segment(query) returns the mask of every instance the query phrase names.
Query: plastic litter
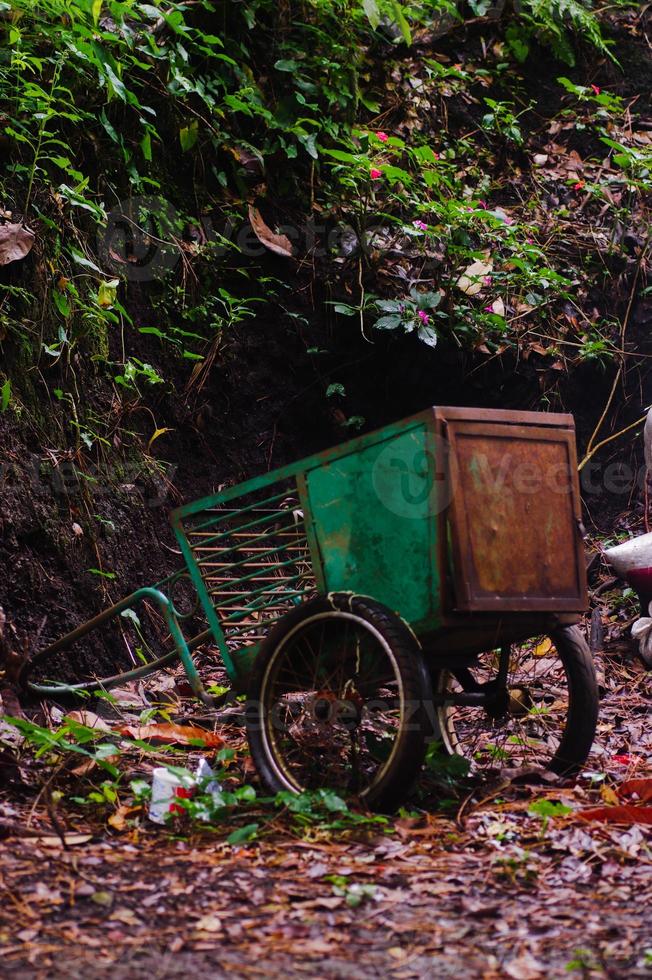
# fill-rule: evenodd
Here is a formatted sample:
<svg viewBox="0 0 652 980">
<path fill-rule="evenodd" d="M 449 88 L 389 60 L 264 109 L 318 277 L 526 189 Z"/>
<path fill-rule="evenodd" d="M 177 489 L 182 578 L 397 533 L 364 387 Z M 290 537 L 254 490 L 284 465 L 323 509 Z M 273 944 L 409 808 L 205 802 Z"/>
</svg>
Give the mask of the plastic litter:
<svg viewBox="0 0 652 980">
<path fill-rule="evenodd" d="M 192 799 L 198 792 L 211 795 L 215 807 L 222 804 L 222 790 L 214 772 L 205 757 L 201 757 L 194 774 L 174 772 L 165 767 L 156 767 L 152 773 L 152 789 L 148 815 L 152 822 L 162 825 L 167 823 L 169 814 L 183 813 L 183 805 L 176 801 L 180 799 Z M 206 809 L 197 813 L 198 818 L 205 822 L 210 821 L 210 812 Z"/>
<path fill-rule="evenodd" d="M 652 603 L 651 601 L 648 609 L 649 617 L 642 617 L 636 620 L 632 626 L 631 633 L 632 637 L 638 641 L 640 655 L 647 666 L 652 666 Z"/>
</svg>

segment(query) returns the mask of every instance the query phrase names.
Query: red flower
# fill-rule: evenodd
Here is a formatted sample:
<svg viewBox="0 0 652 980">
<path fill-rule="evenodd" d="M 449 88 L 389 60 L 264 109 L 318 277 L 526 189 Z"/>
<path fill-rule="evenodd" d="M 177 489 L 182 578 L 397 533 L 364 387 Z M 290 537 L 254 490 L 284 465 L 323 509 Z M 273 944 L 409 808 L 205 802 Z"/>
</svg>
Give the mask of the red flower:
<svg viewBox="0 0 652 980">
<path fill-rule="evenodd" d="M 382 170 L 375 168 L 370 168 L 370 178 L 373 180 L 377 180 L 381 178 L 382 174 Z"/>
<path fill-rule="evenodd" d="M 582 179 L 573 185 L 573 189 L 577 191 L 581 190 L 585 187 L 585 183 Z"/>
<path fill-rule="evenodd" d="M 591 88 L 595 94 L 595 95 L 599 95 L 601 93 L 601 89 L 597 85 L 591 84 Z"/>
<path fill-rule="evenodd" d="M 377 139 L 384 143 L 385 142 L 387 142 L 388 138 L 388 134 L 382 131 L 378 131 L 375 135 L 376 135 Z"/>
</svg>

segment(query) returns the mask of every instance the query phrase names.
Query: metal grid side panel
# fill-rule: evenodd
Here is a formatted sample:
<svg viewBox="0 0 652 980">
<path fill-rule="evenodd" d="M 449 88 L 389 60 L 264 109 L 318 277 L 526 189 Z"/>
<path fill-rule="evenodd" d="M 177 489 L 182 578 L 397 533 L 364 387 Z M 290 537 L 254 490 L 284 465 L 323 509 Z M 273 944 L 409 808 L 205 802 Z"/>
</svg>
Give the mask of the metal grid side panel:
<svg viewBox="0 0 652 980">
<path fill-rule="evenodd" d="M 263 639 L 274 622 L 301 602 L 315 594 L 316 585 L 305 519 L 296 480 L 288 479 L 281 482 L 268 483 L 260 489 L 175 519 L 175 530 L 215 639 L 226 661 L 230 648 L 255 645 Z"/>
</svg>

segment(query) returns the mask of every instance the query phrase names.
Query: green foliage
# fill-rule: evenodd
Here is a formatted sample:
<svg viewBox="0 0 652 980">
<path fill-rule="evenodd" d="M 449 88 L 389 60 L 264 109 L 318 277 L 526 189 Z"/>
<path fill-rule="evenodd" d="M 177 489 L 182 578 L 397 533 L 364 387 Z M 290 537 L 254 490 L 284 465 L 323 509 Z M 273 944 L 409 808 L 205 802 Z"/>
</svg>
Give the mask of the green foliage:
<svg viewBox="0 0 652 980">
<path fill-rule="evenodd" d="M 587 41 L 602 53 L 609 54 L 609 44 L 603 37 L 598 20 L 593 10 L 591 0 L 521 0 L 518 6 L 519 12 L 517 20 L 508 27 L 507 40 L 513 54 L 520 62 L 525 60 L 534 41 L 547 45 L 556 57 L 570 66 L 574 66 L 576 58 L 572 35 Z"/>
<path fill-rule="evenodd" d="M 94 761 L 114 778 L 118 776 L 118 769 L 108 758 L 121 756 L 120 750 L 116 745 L 105 741 L 106 733 L 79 723 L 71 719 L 66 719 L 56 732 L 25 719 L 6 716 L 4 720 L 15 727 L 36 750 L 35 757 L 50 756 L 55 762 L 69 753 L 81 755 Z"/>
<path fill-rule="evenodd" d="M 505 7 L 500 19 L 487 0 L 473 0 L 464 8 L 450 0 L 309 0 L 298 10 L 269 0 L 253 0 L 224 7 L 209 0 L 171 4 L 133 0 L 10 0 L 1 4 L 0 34 L 6 50 L 0 62 L 0 92 L 9 165 L 0 192 L 12 211 L 38 223 L 45 255 L 38 317 L 16 287 L 6 287 L 0 311 L 0 335 L 23 342 L 32 365 L 67 396 L 58 402 L 76 451 L 110 452 L 110 441 L 88 414 L 71 374 L 84 356 L 112 383 L 123 409 L 165 393 L 186 398 L 202 388 L 236 327 L 251 320 L 259 303 L 276 296 L 280 286 L 267 280 L 229 236 L 247 220 L 247 205 L 263 187 L 271 199 L 293 199 L 305 215 L 316 204 L 327 219 L 351 223 L 367 258 L 377 245 L 379 219 L 399 244 L 428 262 L 437 256 L 437 289 L 407 280 L 396 297 L 362 295 L 334 306 L 337 314 L 357 316 L 363 336 L 365 313 L 374 313 L 376 329 L 412 333 L 432 348 L 444 337 L 461 347 L 492 352 L 520 344 L 515 309 L 543 310 L 568 295 L 570 281 L 536 242 L 536 225 L 485 204 L 493 188 L 487 149 L 472 135 L 455 140 L 443 132 L 435 140 L 412 126 L 388 136 L 365 123 L 388 109 L 379 63 L 400 74 L 413 38 L 479 16 L 505 37 L 504 58 L 473 70 L 425 58 L 424 100 L 457 93 L 480 108 L 479 131 L 511 148 L 524 146 L 527 104 L 486 92 L 495 78 L 511 78 L 510 60 L 525 61 L 536 38 L 570 65 L 580 38 L 605 53 L 608 49 L 590 0 L 528 0 Z M 607 128 L 624 107 L 619 98 L 561 79 L 561 83 L 606 140 L 629 188 L 649 187 L 649 151 L 614 141 Z M 156 255 L 160 268 L 145 290 L 148 312 L 134 323 L 129 294 L 143 257 L 128 252 L 129 236 Z M 458 286 L 468 267 L 489 257 L 493 269 L 475 292 Z M 577 356 L 603 363 L 611 356 L 601 337 L 590 336 Z M 0 412 L 7 409 L 11 392 L 9 377 L 0 396 Z M 111 248 L 117 226 L 124 248 Z M 345 424 L 357 429 L 362 418 L 353 415 Z"/>
<path fill-rule="evenodd" d="M 528 814 L 541 818 L 541 836 L 544 836 L 551 818 L 568 815 L 572 812 L 572 808 L 558 801 L 551 800 L 547 798 L 542 798 L 531 803 L 528 809 Z"/>
<path fill-rule="evenodd" d="M 379 330 L 394 330 L 400 328 L 408 333 L 415 331 L 420 340 L 431 347 L 435 347 L 437 343 L 437 332 L 431 321 L 441 301 L 442 294 L 438 292 L 421 292 L 413 288 L 407 297 L 401 300 L 377 300 L 375 304 L 377 309 L 385 314 L 375 321 L 374 327 Z"/>
<path fill-rule="evenodd" d="M 0 412 L 4 413 L 7 409 L 11 400 L 11 383 L 10 379 L 6 379 L 0 388 Z"/>
</svg>

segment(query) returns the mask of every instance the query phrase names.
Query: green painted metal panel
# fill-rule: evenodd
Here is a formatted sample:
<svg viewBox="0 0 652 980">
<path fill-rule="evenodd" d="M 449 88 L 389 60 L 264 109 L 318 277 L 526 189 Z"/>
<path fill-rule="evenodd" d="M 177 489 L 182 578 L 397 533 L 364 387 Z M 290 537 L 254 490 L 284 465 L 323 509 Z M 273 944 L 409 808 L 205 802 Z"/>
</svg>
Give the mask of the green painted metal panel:
<svg viewBox="0 0 652 980">
<path fill-rule="evenodd" d="M 435 628 L 439 619 L 440 597 L 436 543 L 437 525 L 434 498 L 434 463 L 431 428 L 422 421 L 407 428 L 385 430 L 374 443 L 330 461 L 321 460 L 320 465 L 307 472 L 306 485 L 313 525 L 319 547 L 325 585 L 328 591 L 353 591 L 371 596 L 395 610 L 416 628 Z"/>
</svg>

